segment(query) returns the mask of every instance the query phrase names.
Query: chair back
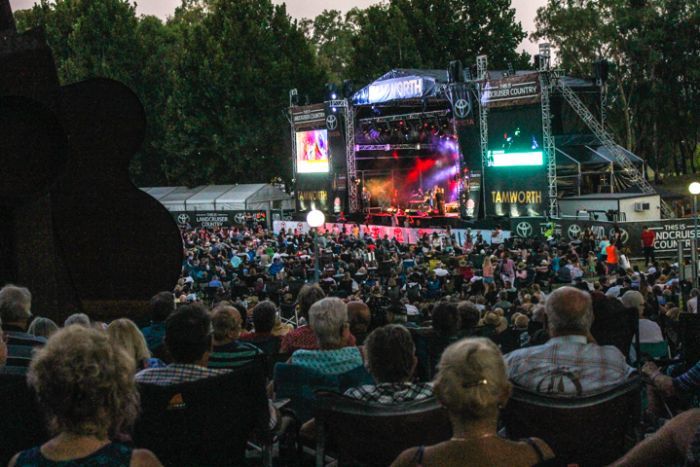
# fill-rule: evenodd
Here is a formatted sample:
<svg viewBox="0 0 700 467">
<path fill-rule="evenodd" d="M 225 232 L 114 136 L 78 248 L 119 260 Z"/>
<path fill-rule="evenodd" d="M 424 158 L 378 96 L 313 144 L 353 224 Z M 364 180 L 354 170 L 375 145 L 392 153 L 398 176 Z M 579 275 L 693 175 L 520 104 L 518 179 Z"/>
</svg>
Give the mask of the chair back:
<svg viewBox="0 0 700 467">
<path fill-rule="evenodd" d="M 622 456 L 626 451 L 628 436 L 634 434 L 640 420 L 640 398 L 641 384 L 639 378 L 633 378 L 623 384 L 597 394 L 579 397 L 567 397 L 542 394 L 516 387 L 508 404 L 501 414 L 502 420 L 511 439 L 534 437 L 542 438 L 554 450 L 557 465 L 577 464 L 581 467 L 607 465 Z"/>
<path fill-rule="evenodd" d="M 141 397 L 141 415 L 134 428 L 134 445 L 152 450 L 164 465 L 241 465 L 245 463 L 245 451 L 247 440 L 257 427 L 263 435 L 269 424 L 269 411 L 265 388 L 265 362 L 256 360 L 223 375 L 171 386 L 144 384 L 139 386 Z"/>
<path fill-rule="evenodd" d="M 684 360 L 688 369 L 700 360 L 700 314 L 681 313 L 679 319 L 679 325 L 681 345 L 683 350 Z"/>
<path fill-rule="evenodd" d="M 42 415 L 33 390 L 27 386 L 26 375 L 6 374 L 0 374 L 0 412 L 1 416 L 0 429 L 0 465 L 7 465 L 12 456 L 18 452 L 45 443 L 49 438 Z"/>
<path fill-rule="evenodd" d="M 435 444 L 449 439 L 453 434 L 447 412 L 434 398 L 394 405 L 384 405 L 364 402 L 335 394 L 319 393 L 314 412 L 317 430 L 317 458 L 321 459 L 327 445 L 336 450 L 341 465 L 351 462 L 375 466 L 387 466 L 404 450 L 414 446 Z"/>
<path fill-rule="evenodd" d="M 339 375 L 326 375 L 312 369 L 293 364 L 283 363 L 277 363 L 274 368 L 274 378 L 275 395 L 277 399 L 287 398 L 291 400 L 287 407 L 294 411 L 298 418 L 304 423 L 313 417 L 313 407 L 316 400 L 316 392 L 320 391 L 341 393 L 351 387 L 372 383 L 372 378 L 363 366 Z"/>
</svg>

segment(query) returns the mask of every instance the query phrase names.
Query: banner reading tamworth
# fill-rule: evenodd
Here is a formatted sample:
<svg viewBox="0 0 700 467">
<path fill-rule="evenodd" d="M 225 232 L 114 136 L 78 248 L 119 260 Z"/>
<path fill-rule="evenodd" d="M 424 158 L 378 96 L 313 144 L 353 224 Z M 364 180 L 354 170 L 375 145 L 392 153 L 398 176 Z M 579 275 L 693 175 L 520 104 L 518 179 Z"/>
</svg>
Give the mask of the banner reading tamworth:
<svg viewBox="0 0 700 467">
<path fill-rule="evenodd" d="M 641 233 L 645 225 L 655 232 L 655 255 L 660 258 L 673 258 L 677 256 L 679 243 L 682 245 L 685 256 L 690 256 L 695 233 L 692 219 L 676 219 L 641 223 L 637 222 L 618 223 L 569 219 L 561 220 L 552 221 L 555 225 L 555 234 L 564 241 L 571 241 L 579 238 L 579 234 L 589 227 L 597 239 L 601 239 L 605 236 L 609 238 L 613 235 L 616 227 L 620 228 L 624 248 L 630 248 L 632 258 L 644 257 L 641 245 Z M 513 236 L 524 238 L 537 237 L 542 238 L 547 221 L 541 218 L 535 219 L 522 218 L 511 220 L 511 231 Z"/>
</svg>

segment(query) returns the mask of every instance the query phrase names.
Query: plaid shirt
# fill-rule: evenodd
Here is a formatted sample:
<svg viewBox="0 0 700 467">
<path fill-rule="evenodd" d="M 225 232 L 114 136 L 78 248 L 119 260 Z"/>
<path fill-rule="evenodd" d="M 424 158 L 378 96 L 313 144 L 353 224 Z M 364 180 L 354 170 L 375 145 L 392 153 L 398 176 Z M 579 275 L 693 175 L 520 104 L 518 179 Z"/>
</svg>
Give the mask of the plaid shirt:
<svg viewBox="0 0 700 467">
<path fill-rule="evenodd" d="M 144 384 L 153 384 L 162 386 L 166 386 L 195 381 L 205 378 L 225 374 L 225 370 L 208 369 L 208 368 L 193 364 L 184 364 L 174 363 L 162 368 L 148 368 L 137 373 L 135 379 L 137 383 Z"/>
<path fill-rule="evenodd" d="M 515 384 L 534 391 L 574 396 L 593 393 L 622 383 L 634 372 L 633 368 L 627 365 L 624 355 L 614 346 L 601 346 L 587 342 L 586 336 L 571 335 L 552 338 L 545 344 L 516 350 L 505 355 L 509 379 Z"/>
<path fill-rule="evenodd" d="M 425 399 L 433 396 L 433 388 L 432 383 L 406 383 L 381 383 L 377 385 L 365 385 L 349 389 L 343 394 L 346 396 L 368 402 L 383 404 L 395 404 Z"/>
</svg>

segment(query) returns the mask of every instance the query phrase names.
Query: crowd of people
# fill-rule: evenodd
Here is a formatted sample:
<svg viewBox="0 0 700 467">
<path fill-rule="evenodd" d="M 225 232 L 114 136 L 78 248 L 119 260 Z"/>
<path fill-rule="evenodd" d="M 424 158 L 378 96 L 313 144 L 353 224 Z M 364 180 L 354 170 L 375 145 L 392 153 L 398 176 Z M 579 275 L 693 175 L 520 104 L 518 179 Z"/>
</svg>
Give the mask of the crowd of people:
<svg viewBox="0 0 700 467">
<path fill-rule="evenodd" d="M 629 451 L 616 465 L 663 465 L 670 460 L 695 463 L 700 455 L 700 416 L 691 409 L 693 393 L 700 385 L 700 365 L 661 367 L 645 360 L 644 345 L 665 345 L 668 357 L 684 353 L 679 327 L 680 315 L 697 312 L 698 291 L 678 279 L 677 266 L 648 257 L 648 263 L 634 265 L 626 258 L 619 237 L 598 239 L 586 232 L 576 241 L 506 239 L 496 230 L 492 244 L 476 234 L 460 244 L 449 234 L 424 236 L 417 245 L 359 234 L 359 230 L 311 233 L 223 227 L 214 229 L 182 229 L 184 259 L 181 277 L 173 291 L 158 292 L 150 302 L 150 324 L 121 318 L 108 323 L 94 322 L 84 314 L 72 315 L 60 326 L 47 318 L 32 315 L 30 290 L 7 284 L 0 292 L 0 317 L 4 334 L 0 349 L 3 373 L 25 375 L 44 412 L 52 438 L 43 445 L 17 453 L 11 465 L 159 465 L 156 455 L 131 443 L 130 430 L 139 413 L 138 385 L 173 385 L 217 377 L 249 364 L 264 364 L 269 377 L 267 429 L 280 434 L 296 429 L 301 440 L 315 438 L 315 419 L 275 403 L 279 385 L 273 362 L 280 362 L 343 381 L 337 389 L 344 396 L 372 404 L 403 404 L 435 397 L 448 411 L 454 436 L 436 445 L 414 447 L 398 455 L 394 466 L 464 465 L 466 457 L 475 465 L 538 465 L 558 456 L 543 439 L 509 440 L 499 423 L 499 412 L 507 403 L 514 385 L 534 392 L 572 398 L 601 393 L 641 374 L 645 377 L 650 426 L 658 427 L 664 401 L 670 400 L 679 415 Z"/>
</svg>

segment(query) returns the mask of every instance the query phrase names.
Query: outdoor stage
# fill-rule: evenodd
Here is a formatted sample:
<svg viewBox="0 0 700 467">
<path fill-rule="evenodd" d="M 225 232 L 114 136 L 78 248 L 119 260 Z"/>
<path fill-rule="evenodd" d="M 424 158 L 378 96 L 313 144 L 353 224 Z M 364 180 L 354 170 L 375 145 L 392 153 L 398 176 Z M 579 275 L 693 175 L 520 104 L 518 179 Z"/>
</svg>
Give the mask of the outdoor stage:
<svg viewBox="0 0 700 467">
<path fill-rule="evenodd" d="M 448 229 L 459 238 L 467 238 L 469 229 L 481 232 L 486 240 L 496 226 L 521 238 L 541 237 L 550 218 L 556 223 L 556 232 L 564 239 L 577 231 L 572 222 L 599 220 L 601 215 L 616 222 L 641 219 L 648 223 L 670 214 L 644 177 L 643 161 L 615 143 L 598 120 L 603 76 L 595 80 L 569 78 L 549 68 L 550 46 L 541 43 L 535 71 L 488 70 L 486 56 L 478 57 L 475 69 L 464 70 L 459 62 L 451 62 L 447 70 L 394 69 L 356 92 L 347 80 L 341 88 L 329 83 L 325 103 L 299 106 L 297 90 L 290 91 L 290 116 L 297 212 L 293 227 L 303 231 L 303 213 L 318 208 L 333 222 L 326 230 L 358 225 L 374 237 L 386 235 L 413 243 L 423 233 L 446 233 Z M 582 213 L 591 212 L 599 217 L 565 219 L 560 212 L 560 203 L 567 212 Z M 608 201 L 610 206 L 604 213 L 599 207 Z M 633 217 L 625 214 L 632 208 L 638 213 Z M 634 223 L 627 223 L 631 231 L 637 231 Z M 624 201 L 616 194 L 625 192 Z M 596 231 L 603 232 L 609 227 L 603 226 Z"/>
</svg>

